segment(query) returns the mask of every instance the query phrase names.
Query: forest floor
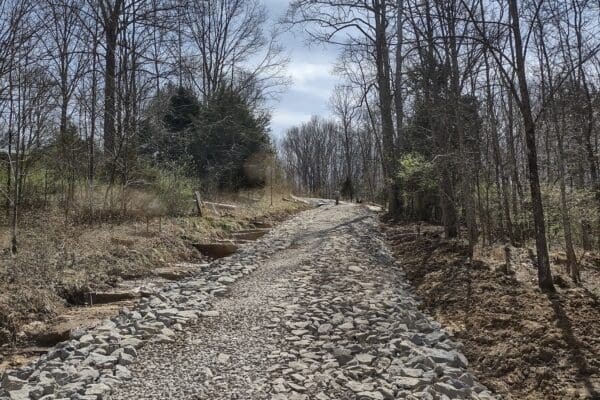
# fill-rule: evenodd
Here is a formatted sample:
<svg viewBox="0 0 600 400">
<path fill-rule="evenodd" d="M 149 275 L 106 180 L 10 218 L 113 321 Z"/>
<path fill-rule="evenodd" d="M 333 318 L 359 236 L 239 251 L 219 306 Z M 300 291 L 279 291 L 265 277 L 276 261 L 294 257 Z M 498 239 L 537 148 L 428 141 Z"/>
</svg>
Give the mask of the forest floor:
<svg viewBox="0 0 600 400">
<path fill-rule="evenodd" d="M 26 363 L 31 357 L 46 351 L 46 346 L 65 339 L 60 336 L 74 327 L 88 327 L 116 314 L 120 307 L 134 301 L 126 295 L 121 301 L 111 301 L 89 307 L 90 293 L 116 293 L 116 300 L 124 288 L 133 288 L 143 296 L 146 289 L 150 291 L 155 287 L 193 274 L 195 265 L 210 261 L 194 247 L 194 243 L 206 243 L 230 237 L 232 232 L 257 227 L 269 227 L 306 208 L 306 205 L 282 200 L 281 195 L 277 195 L 271 207 L 269 198 L 261 193 L 249 193 L 239 196 L 221 196 L 214 200 L 237 206 L 222 212 L 215 210 L 205 210 L 205 217 L 191 216 L 154 219 L 148 223 L 142 219 L 89 225 L 66 220 L 61 211 L 26 212 L 22 215 L 19 232 L 19 249 L 17 257 L 10 254 L 10 233 L 5 223 L 0 234 L 0 274 L 0 370 Z"/>
<path fill-rule="evenodd" d="M 558 293 L 550 295 L 544 294 L 537 288 L 536 272 L 526 249 L 511 248 L 511 267 L 509 275 L 504 272 L 505 260 L 503 246 L 477 250 L 474 262 L 468 262 L 466 245 L 455 241 L 445 241 L 441 227 L 423 225 L 418 230 L 415 224 L 402 225 L 386 225 L 387 237 L 410 280 L 422 299 L 422 307 L 465 345 L 464 352 L 470 362 L 470 366 L 483 384 L 508 399 L 600 399 L 600 256 L 590 253 L 581 257 L 583 285 L 573 285 L 565 272 L 564 255 L 559 252 L 551 252 L 552 268 Z"/>
</svg>

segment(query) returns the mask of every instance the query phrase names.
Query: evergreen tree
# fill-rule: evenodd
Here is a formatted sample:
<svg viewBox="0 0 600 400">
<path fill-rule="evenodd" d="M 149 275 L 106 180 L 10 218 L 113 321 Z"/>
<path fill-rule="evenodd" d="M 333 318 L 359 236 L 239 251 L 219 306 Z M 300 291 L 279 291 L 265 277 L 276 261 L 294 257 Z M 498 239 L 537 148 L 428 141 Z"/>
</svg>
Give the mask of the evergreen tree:
<svg viewBox="0 0 600 400">
<path fill-rule="evenodd" d="M 269 119 L 267 115 L 263 114 L 256 115 L 245 99 L 236 92 L 228 88 L 221 88 L 211 96 L 201 108 L 190 147 L 190 152 L 198 172 L 204 177 L 211 178 L 220 188 L 237 190 L 242 187 L 250 186 L 263 183 L 246 173 L 246 163 L 260 154 L 269 152 L 271 148 L 267 127 Z"/>
</svg>

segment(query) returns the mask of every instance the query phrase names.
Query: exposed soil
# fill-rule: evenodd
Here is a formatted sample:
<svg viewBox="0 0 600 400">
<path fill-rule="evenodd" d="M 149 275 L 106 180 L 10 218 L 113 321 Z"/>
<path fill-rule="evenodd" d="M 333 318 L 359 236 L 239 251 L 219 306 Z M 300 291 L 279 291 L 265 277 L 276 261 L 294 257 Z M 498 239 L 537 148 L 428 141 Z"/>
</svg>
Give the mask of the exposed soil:
<svg viewBox="0 0 600 400">
<path fill-rule="evenodd" d="M 564 258 L 561 253 L 553 253 L 553 270 L 558 293 L 550 295 L 544 294 L 536 287 L 536 272 L 526 249 L 511 248 L 511 263 L 509 273 L 505 272 L 504 251 L 502 247 L 478 249 L 474 262 L 468 261 L 466 245 L 457 241 L 445 241 L 440 227 L 410 225 L 386 225 L 387 237 L 423 302 L 422 306 L 438 320 L 450 332 L 465 345 L 464 351 L 477 377 L 491 389 L 509 399 L 600 399 L 600 305 L 598 298 L 600 275 L 600 258 L 588 253 L 582 259 L 584 285 L 575 286 L 566 275 L 561 262 Z"/>
</svg>

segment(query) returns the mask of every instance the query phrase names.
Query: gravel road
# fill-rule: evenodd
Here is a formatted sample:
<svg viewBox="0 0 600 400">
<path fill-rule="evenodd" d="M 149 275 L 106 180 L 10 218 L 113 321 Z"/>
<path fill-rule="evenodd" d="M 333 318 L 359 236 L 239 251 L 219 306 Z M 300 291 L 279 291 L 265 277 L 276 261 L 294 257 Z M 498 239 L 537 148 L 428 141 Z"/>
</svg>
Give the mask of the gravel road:
<svg viewBox="0 0 600 400">
<path fill-rule="evenodd" d="M 134 363 L 128 366 L 129 374 L 121 374 L 120 382 L 112 387 L 112 394 L 102 397 L 112 399 L 290 399 L 495 399 L 468 371 L 468 362 L 460 352 L 461 345 L 453 341 L 432 319 L 421 313 L 398 263 L 392 259 L 379 230 L 376 215 L 362 207 L 349 205 L 325 206 L 302 213 L 274 230 L 261 244 L 271 248 L 270 255 L 258 259 L 251 246 L 230 262 L 243 265 L 247 259 L 258 267 L 250 274 L 233 282 L 213 300 L 211 311 L 195 322 L 188 325 L 171 340 L 150 342 L 141 348 Z"/>
</svg>

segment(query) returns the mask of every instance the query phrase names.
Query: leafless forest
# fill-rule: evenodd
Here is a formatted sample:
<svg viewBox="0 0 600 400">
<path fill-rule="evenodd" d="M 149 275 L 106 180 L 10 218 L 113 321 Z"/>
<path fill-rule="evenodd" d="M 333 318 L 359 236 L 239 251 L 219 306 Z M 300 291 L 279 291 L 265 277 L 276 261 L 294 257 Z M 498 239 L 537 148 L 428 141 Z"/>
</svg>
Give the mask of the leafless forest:
<svg viewBox="0 0 600 400">
<path fill-rule="evenodd" d="M 287 61 L 276 41 L 276 32 L 266 27 L 267 11 L 259 1 L 232 0 L 213 2 L 139 0 L 75 0 L 23 1 L 1 0 L 0 5 L 0 129 L 3 164 L 2 171 L 4 206 L 12 234 L 12 253 L 18 253 L 18 230 L 21 211 L 49 207 L 62 209 L 67 219 L 85 220 L 104 219 L 126 214 L 135 189 L 148 188 L 159 197 L 136 201 L 140 213 L 173 215 L 181 211 L 181 191 L 196 183 L 185 178 L 201 176 L 205 187 L 232 190 L 255 185 L 265 180 L 257 176 L 252 183 L 241 171 L 250 155 L 263 154 L 254 163 L 265 163 L 271 153 L 268 135 L 266 101 L 278 92 L 286 80 L 283 70 Z"/>
<path fill-rule="evenodd" d="M 0 0 L 0 214 L 2 251 L 0 255 L 0 363 L 13 344 L 36 342 L 26 324 L 50 323 L 41 330 L 51 332 L 52 319 L 61 317 L 70 306 L 90 304 L 90 292 L 113 290 L 125 278 L 154 275 L 156 268 L 172 268 L 175 263 L 203 258 L 191 244 L 220 238 L 250 225 L 251 218 L 268 219 L 283 215 L 296 205 L 280 205 L 282 196 L 266 198 L 267 189 L 283 183 L 269 134 L 269 104 L 288 84 L 285 68 L 288 60 L 278 41 L 280 30 L 269 23 L 268 8 L 259 0 L 190 1 L 159 0 Z M 235 204 L 226 209 L 206 208 L 203 219 L 198 217 L 201 203 L 208 200 Z"/>
<path fill-rule="evenodd" d="M 167 344 L 176 338 L 173 322 L 199 316 L 217 319 L 220 296 L 235 296 L 236 281 L 265 264 L 269 274 L 253 276 L 237 300 L 230 321 L 241 322 L 260 362 L 272 362 L 261 341 L 294 326 L 295 350 L 278 352 L 275 358 L 307 351 L 302 346 L 317 337 L 351 346 L 328 358 L 332 346 L 320 348 L 306 361 L 342 369 L 359 365 L 363 372 L 346 374 L 358 382 L 331 379 L 332 397 L 314 397 L 320 379 L 310 367 L 283 386 L 288 359 L 263 372 L 279 376 L 271 389 L 282 396 L 298 388 L 299 398 L 338 398 L 344 390 L 388 399 L 424 390 L 470 395 L 474 377 L 455 369 L 439 383 L 448 362 L 467 370 L 466 357 L 414 363 L 429 372 L 371 383 L 373 373 L 393 362 L 373 346 L 400 334 L 398 366 L 427 346 L 464 351 L 473 373 L 493 392 L 511 399 L 597 398 L 600 382 L 600 73 L 600 0 L 284 0 L 103 0 L 0 0 L 0 372 L 23 366 L 55 345 L 117 314 L 121 306 L 150 308 L 119 313 L 163 325 Z M 293 88 L 294 66 L 327 65 L 294 60 L 294 48 L 323 48 L 335 63 L 323 75 L 337 83 L 321 113 L 275 113 Z M 40 377 L 13 372 L 2 375 L 0 392 L 38 393 L 30 384 Z M 165 288 L 178 300 L 178 313 L 152 296 Z M 278 296 L 289 303 L 269 309 L 280 314 L 266 323 L 263 307 Z M 254 366 L 229 370 L 232 381 L 248 377 L 258 369 Z M 310 207 L 304 215 L 279 228 L 276 224 Z M 185 278 L 190 287 L 179 292 L 170 283 Z M 218 370 L 236 358 L 218 354 Z M 207 330 L 218 343 L 232 338 Z M 338 310 L 344 290 L 352 300 Z M 363 308 L 381 307 L 364 320 Z M 98 359 L 106 360 L 114 348 L 106 347 Z M 192 282 L 202 274 L 201 293 Z M 387 253 L 386 264 L 379 264 L 378 253 Z M 157 304 L 167 315 L 148 311 Z M 196 351 L 200 359 L 215 349 Z M 125 320 L 119 329 L 132 334 Z M 157 391 L 167 386 L 153 379 Z M 291 287 L 306 278 L 296 293 Z M 193 393 L 197 382 L 186 382 Z"/>
<path fill-rule="evenodd" d="M 282 158 L 291 181 L 300 188 L 327 196 L 339 190 L 346 198 L 385 201 L 391 215 L 401 219 L 428 221 L 444 224 L 446 238 L 466 237 L 472 253 L 475 244 L 509 243 L 516 246 L 535 239 L 539 284 L 544 290 L 553 290 L 547 243 L 563 245 L 571 278 L 579 281 L 577 247 L 587 251 L 600 247 L 600 188 L 598 179 L 599 41 L 600 3 L 593 1 L 484 0 L 308 1 L 293 1 L 284 22 L 305 29 L 313 39 L 339 47 L 341 54 L 336 70 L 344 79 L 331 98 L 331 119 L 316 118 L 288 131 L 282 142 Z"/>
</svg>

